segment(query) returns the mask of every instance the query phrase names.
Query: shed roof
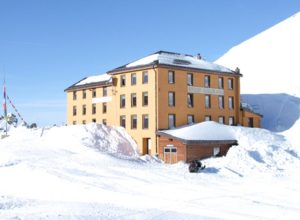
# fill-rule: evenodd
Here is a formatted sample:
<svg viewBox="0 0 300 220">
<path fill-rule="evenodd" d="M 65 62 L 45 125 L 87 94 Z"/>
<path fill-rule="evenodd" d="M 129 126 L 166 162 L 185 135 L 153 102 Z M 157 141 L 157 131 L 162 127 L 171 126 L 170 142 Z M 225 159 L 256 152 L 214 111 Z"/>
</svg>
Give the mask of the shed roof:
<svg viewBox="0 0 300 220">
<path fill-rule="evenodd" d="M 163 135 L 171 137 L 182 141 L 186 143 L 188 142 L 191 143 L 217 142 L 224 142 L 229 143 L 236 142 L 234 133 L 230 126 L 221 124 L 211 121 L 206 121 L 208 122 L 203 122 L 187 126 L 185 126 L 173 129 L 166 130 L 162 130 L 157 132 L 158 135 Z"/>
</svg>

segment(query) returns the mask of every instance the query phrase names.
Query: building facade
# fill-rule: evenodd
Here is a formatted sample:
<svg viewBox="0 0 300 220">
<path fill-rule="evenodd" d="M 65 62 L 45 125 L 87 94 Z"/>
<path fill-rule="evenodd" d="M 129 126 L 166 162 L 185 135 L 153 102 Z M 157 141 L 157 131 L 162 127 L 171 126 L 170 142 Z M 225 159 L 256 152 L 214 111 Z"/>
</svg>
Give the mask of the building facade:
<svg viewBox="0 0 300 220">
<path fill-rule="evenodd" d="M 123 66 L 114 69 L 102 75 L 88 77 L 76 83 L 65 90 L 67 94 L 67 125 L 82 124 L 93 122 L 124 127 L 137 143 L 142 154 L 158 154 L 158 138 L 156 132 L 160 130 L 164 130 L 205 121 L 215 121 L 223 124 L 234 125 L 250 125 L 249 118 L 254 118 L 252 127 L 260 127 L 260 115 L 242 109 L 240 101 L 240 73 L 204 60 L 200 57 L 160 51 Z"/>
</svg>

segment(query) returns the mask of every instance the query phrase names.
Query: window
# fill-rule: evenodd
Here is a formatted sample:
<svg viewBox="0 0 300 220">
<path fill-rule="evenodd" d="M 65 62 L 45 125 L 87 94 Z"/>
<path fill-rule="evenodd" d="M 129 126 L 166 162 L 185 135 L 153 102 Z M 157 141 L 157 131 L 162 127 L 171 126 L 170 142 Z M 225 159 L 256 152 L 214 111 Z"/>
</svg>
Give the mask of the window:
<svg viewBox="0 0 300 220">
<path fill-rule="evenodd" d="M 73 121 L 73 125 L 76 125 L 77 124 L 76 121 Z"/>
<path fill-rule="evenodd" d="M 86 115 L 86 105 L 83 105 L 82 108 L 82 115 Z"/>
<path fill-rule="evenodd" d="M 189 125 L 194 123 L 194 115 L 188 115 L 187 118 L 187 124 Z"/>
<path fill-rule="evenodd" d="M 95 98 L 96 96 L 96 89 L 92 89 L 92 97 Z"/>
<path fill-rule="evenodd" d="M 82 92 L 82 98 L 85 99 L 86 99 L 86 92 L 85 88 Z"/>
<path fill-rule="evenodd" d="M 149 127 L 149 116 L 147 115 L 142 115 L 143 123 L 142 125 L 143 129 L 148 129 Z"/>
<path fill-rule="evenodd" d="M 77 107 L 75 106 L 73 106 L 73 116 L 76 116 L 77 114 Z"/>
<path fill-rule="evenodd" d="M 206 75 L 205 74 L 204 81 L 204 87 L 210 87 L 210 76 Z"/>
<path fill-rule="evenodd" d="M 107 111 L 107 103 L 103 103 L 102 106 L 102 113 L 104 113 L 104 115 Z"/>
<path fill-rule="evenodd" d="M 229 109 L 234 109 L 234 97 L 232 97 L 230 96 L 228 100 Z"/>
<path fill-rule="evenodd" d="M 125 103 L 126 99 L 125 101 L 125 95 L 120 95 L 120 108 L 125 108 L 126 102 Z"/>
<path fill-rule="evenodd" d="M 83 119 L 82 124 L 86 124 L 86 120 L 84 120 Z"/>
<path fill-rule="evenodd" d="M 169 129 L 172 128 L 173 128 L 177 125 L 175 123 L 176 117 L 175 119 L 175 114 L 169 114 L 168 117 L 168 125 Z"/>
<path fill-rule="evenodd" d="M 211 96 L 209 95 L 205 95 L 205 108 L 211 108 Z"/>
<path fill-rule="evenodd" d="M 96 123 L 96 119 L 94 117 L 92 120 L 93 123 Z"/>
<path fill-rule="evenodd" d="M 174 84 L 175 82 L 175 72 L 173 71 L 169 71 L 168 74 L 168 83 L 170 84 Z"/>
<path fill-rule="evenodd" d="M 132 115 L 131 118 L 131 129 L 137 129 L 137 116 L 136 115 Z"/>
<path fill-rule="evenodd" d="M 103 125 L 107 125 L 107 120 L 105 119 L 103 119 L 102 122 Z"/>
<path fill-rule="evenodd" d="M 126 76 L 125 75 L 121 75 L 121 86 L 126 86 Z"/>
<path fill-rule="evenodd" d="M 168 92 L 168 104 L 170 107 L 174 107 L 175 105 L 175 92 Z"/>
<path fill-rule="evenodd" d="M 220 109 L 224 109 L 224 96 L 218 96 L 219 107 Z"/>
<path fill-rule="evenodd" d="M 92 104 L 92 114 L 96 114 L 96 104 Z"/>
<path fill-rule="evenodd" d="M 137 106 L 137 102 L 136 93 L 132 93 L 131 96 L 131 107 L 136 107 Z"/>
<path fill-rule="evenodd" d="M 76 100 L 77 99 L 77 95 L 76 91 L 73 91 L 73 100 Z"/>
<path fill-rule="evenodd" d="M 125 129 L 126 125 L 126 118 L 123 114 L 121 117 L 120 115 L 120 126 L 124 127 Z"/>
<path fill-rule="evenodd" d="M 193 94 L 190 94 L 190 92 L 187 96 L 187 104 L 189 108 L 192 108 L 194 104 L 193 103 Z"/>
<path fill-rule="evenodd" d="M 224 124 L 224 116 L 219 116 L 218 121 L 219 123 Z"/>
<path fill-rule="evenodd" d="M 219 156 L 220 154 L 220 147 L 214 147 L 213 150 L 213 156 Z"/>
<path fill-rule="evenodd" d="M 192 73 L 188 73 L 187 76 L 187 85 L 192 86 L 193 84 L 193 74 Z"/>
<path fill-rule="evenodd" d="M 143 94 L 143 106 L 148 106 L 148 92 L 143 92 L 142 96 Z"/>
<path fill-rule="evenodd" d="M 206 115 L 204 119 L 204 121 L 211 121 L 211 116 L 210 115 Z"/>
<path fill-rule="evenodd" d="M 231 79 L 228 79 L 228 89 L 232 90 L 233 88 L 233 79 L 229 78 Z"/>
<path fill-rule="evenodd" d="M 219 89 L 223 89 L 224 87 L 224 81 L 223 77 L 219 77 L 218 80 L 218 87 Z"/>
<path fill-rule="evenodd" d="M 106 97 L 107 95 L 107 87 L 103 87 L 103 97 Z"/>
<path fill-rule="evenodd" d="M 148 82 L 148 73 L 149 72 L 145 71 L 143 73 L 143 84 L 147 84 Z"/>
<path fill-rule="evenodd" d="M 234 118 L 235 117 L 231 116 L 230 115 L 228 124 L 232 126 L 233 124 L 234 126 Z"/>
<path fill-rule="evenodd" d="M 136 85 L 136 73 L 132 73 L 131 76 L 131 85 Z"/>
</svg>

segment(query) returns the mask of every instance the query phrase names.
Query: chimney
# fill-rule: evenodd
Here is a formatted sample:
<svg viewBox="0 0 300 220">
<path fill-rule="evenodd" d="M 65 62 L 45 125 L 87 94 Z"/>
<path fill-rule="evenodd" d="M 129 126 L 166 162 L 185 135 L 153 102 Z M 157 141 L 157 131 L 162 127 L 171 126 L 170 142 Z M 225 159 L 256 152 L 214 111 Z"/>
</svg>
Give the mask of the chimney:
<svg viewBox="0 0 300 220">
<path fill-rule="evenodd" d="M 196 57 L 197 57 L 197 59 L 201 60 L 202 58 L 200 53 L 198 53 Z"/>
</svg>

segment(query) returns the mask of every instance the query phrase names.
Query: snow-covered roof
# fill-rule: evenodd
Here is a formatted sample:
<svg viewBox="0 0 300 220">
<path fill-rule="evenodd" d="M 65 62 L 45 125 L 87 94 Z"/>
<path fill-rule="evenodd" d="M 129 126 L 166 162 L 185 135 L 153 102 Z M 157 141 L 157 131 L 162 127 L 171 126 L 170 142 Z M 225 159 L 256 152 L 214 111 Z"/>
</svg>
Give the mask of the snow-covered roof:
<svg viewBox="0 0 300 220">
<path fill-rule="evenodd" d="M 75 84 L 76 86 L 88 84 L 93 83 L 106 82 L 110 82 L 112 79 L 113 78 L 109 75 L 105 73 L 105 74 L 96 75 L 87 77 Z"/>
<path fill-rule="evenodd" d="M 208 122 L 203 122 L 195 124 L 188 126 L 172 129 L 159 131 L 158 133 L 162 134 L 163 133 L 171 136 L 176 138 L 191 141 L 214 141 L 235 140 L 235 136 L 231 126 L 220 124 L 216 122 L 210 121 L 206 121 Z"/>
<path fill-rule="evenodd" d="M 182 67 L 198 69 L 205 70 L 230 73 L 235 73 L 235 72 L 225 67 L 202 59 L 202 57 L 189 55 L 170 52 L 163 51 L 159 51 L 155 53 L 128 64 L 120 67 L 114 70 L 116 70 L 126 68 L 131 68 L 148 65 L 155 64 L 162 64 Z M 114 71 L 113 69 L 112 72 Z"/>
</svg>

